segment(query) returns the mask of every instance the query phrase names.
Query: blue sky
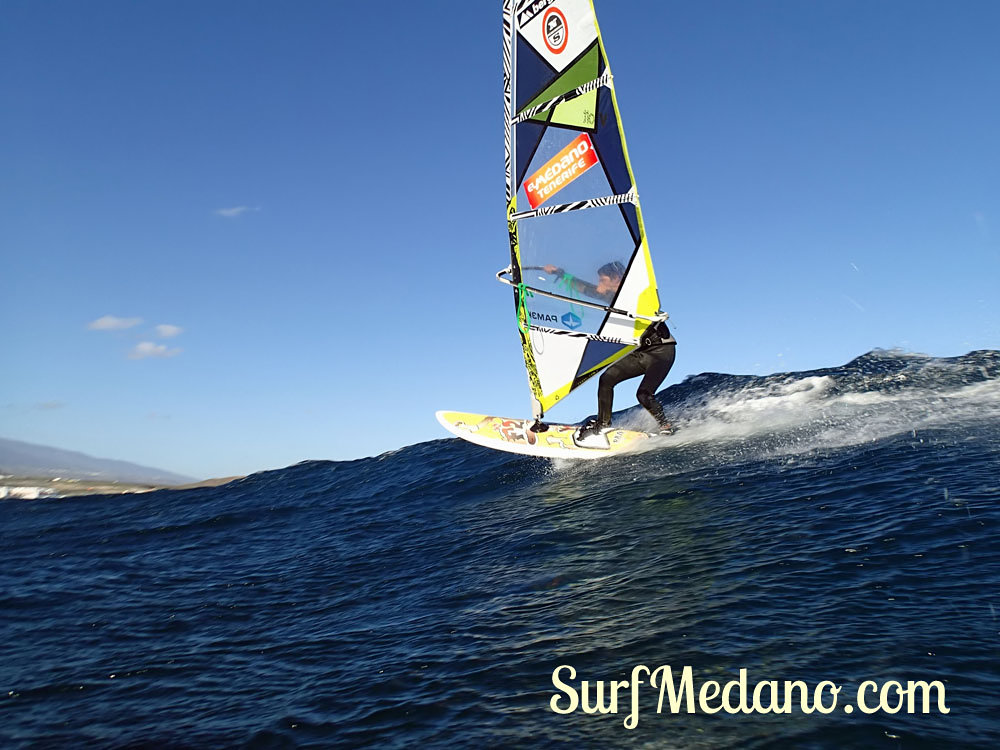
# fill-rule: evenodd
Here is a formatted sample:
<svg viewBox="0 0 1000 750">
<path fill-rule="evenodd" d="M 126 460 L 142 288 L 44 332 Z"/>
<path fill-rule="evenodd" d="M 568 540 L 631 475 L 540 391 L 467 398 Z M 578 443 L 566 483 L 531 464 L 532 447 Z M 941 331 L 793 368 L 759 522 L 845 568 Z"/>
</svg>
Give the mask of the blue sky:
<svg viewBox="0 0 1000 750">
<path fill-rule="evenodd" d="M 530 409 L 510 291 L 492 277 L 507 261 L 504 191 L 500 2 L 49 2 L 5 0 L 0 9 L 0 250 L 2 254 L 0 435 L 207 477 L 281 467 L 304 459 L 354 459 L 445 435 L 433 417 L 439 408 L 528 416 Z M 597 11 L 613 71 L 663 301 L 680 345 L 668 385 L 698 372 L 766 373 L 833 366 L 878 347 L 949 356 L 1000 345 L 1000 51 L 1000 4 L 990 1 L 598 2 Z M 595 410 L 593 382 L 552 411 L 551 418 L 576 422 Z M 617 389 L 616 408 L 635 404 L 628 382 Z"/>
</svg>

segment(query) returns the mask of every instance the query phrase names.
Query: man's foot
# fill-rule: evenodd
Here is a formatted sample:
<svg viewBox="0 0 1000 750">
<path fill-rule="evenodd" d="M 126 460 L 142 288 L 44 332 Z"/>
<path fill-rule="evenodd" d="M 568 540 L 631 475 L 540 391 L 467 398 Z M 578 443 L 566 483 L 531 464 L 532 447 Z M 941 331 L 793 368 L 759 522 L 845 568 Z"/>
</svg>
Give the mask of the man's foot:
<svg viewBox="0 0 1000 750">
<path fill-rule="evenodd" d="M 655 431 L 648 433 L 651 437 L 655 437 L 671 435 L 675 432 L 673 428 L 670 424 L 661 424 Z"/>
<path fill-rule="evenodd" d="M 610 429 L 610 424 L 602 424 L 595 419 L 590 420 L 576 431 L 575 438 L 578 441 L 583 441 L 596 436 L 602 435 Z"/>
</svg>

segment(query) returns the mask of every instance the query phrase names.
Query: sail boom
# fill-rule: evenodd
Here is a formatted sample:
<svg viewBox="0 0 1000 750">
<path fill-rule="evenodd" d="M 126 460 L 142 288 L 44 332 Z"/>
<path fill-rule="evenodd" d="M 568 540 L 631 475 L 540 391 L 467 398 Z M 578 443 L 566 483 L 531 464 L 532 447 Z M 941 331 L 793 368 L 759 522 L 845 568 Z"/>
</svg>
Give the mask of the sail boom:
<svg viewBox="0 0 1000 750">
<path fill-rule="evenodd" d="M 496 277 L 498 281 L 512 287 L 516 290 L 521 286 L 528 292 L 549 298 L 570 303 L 574 305 L 582 306 L 611 313 L 634 320 L 644 320 L 652 322 L 658 322 L 667 318 L 666 313 L 649 316 L 631 312 L 626 310 L 590 302 L 577 298 L 559 294 L 524 284 L 519 285 L 502 276 L 511 272 L 510 266 L 497 272 Z M 534 326 L 530 326 L 539 330 L 550 330 Z M 574 333 L 569 331 L 555 331 L 559 333 Z"/>
</svg>

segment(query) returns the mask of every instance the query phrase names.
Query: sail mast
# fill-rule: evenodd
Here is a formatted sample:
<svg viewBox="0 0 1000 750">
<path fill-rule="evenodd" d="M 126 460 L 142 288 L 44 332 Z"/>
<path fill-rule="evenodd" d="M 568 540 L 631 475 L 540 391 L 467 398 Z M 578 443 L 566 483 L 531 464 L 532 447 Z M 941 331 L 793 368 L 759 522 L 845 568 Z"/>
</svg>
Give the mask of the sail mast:
<svg viewBox="0 0 1000 750">
<path fill-rule="evenodd" d="M 510 251 L 510 264 L 505 271 L 511 274 L 511 284 L 514 288 L 514 303 L 531 397 L 532 415 L 538 421 L 545 414 L 540 398 L 542 391 L 531 343 L 530 322 L 525 302 L 526 289 L 522 282 L 521 267 L 518 238 L 518 223 L 515 217 L 517 201 L 514 171 L 516 163 L 516 140 L 514 131 L 515 123 L 513 116 L 513 97 L 516 90 L 515 79 L 516 62 L 515 7 L 522 0 L 503 0 L 503 6 L 505 126 L 506 206 Z"/>
<path fill-rule="evenodd" d="M 505 156 L 506 178 L 506 202 L 509 207 L 513 192 L 512 169 L 513 150 L 512 133 L 512 90 L 513 56 L 512 40 L 513 8 L 514 0 L 503 0 L 503 38 L 504 42 L 503 53 L 504 90 L 505 108 Z"/>
</svg>

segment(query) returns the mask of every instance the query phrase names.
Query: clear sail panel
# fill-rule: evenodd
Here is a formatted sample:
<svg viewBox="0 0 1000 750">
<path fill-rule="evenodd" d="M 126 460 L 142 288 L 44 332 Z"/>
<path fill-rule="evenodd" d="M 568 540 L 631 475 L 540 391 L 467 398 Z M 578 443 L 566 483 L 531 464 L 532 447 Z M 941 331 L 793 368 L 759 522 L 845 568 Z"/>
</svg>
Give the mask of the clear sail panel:
<svg viewBox="0 0 1000 750">
<path fill-rule="evenodd" d="M 597 334 L 605 316 L 605 311 L 588 305 L 613 306 L 637 248 L 619 205 L 588 208 L 521 220 L 518 229 L 519 234 L 522 282 L 528 288 L 550 293 L 566 299 L 556 299 L 539 294 L 527 298 L 527 308 L 532 313 L 531 321 L 549 328 Z M 575 300 L 588 304 L 574 304 Z"/>
</svg>

